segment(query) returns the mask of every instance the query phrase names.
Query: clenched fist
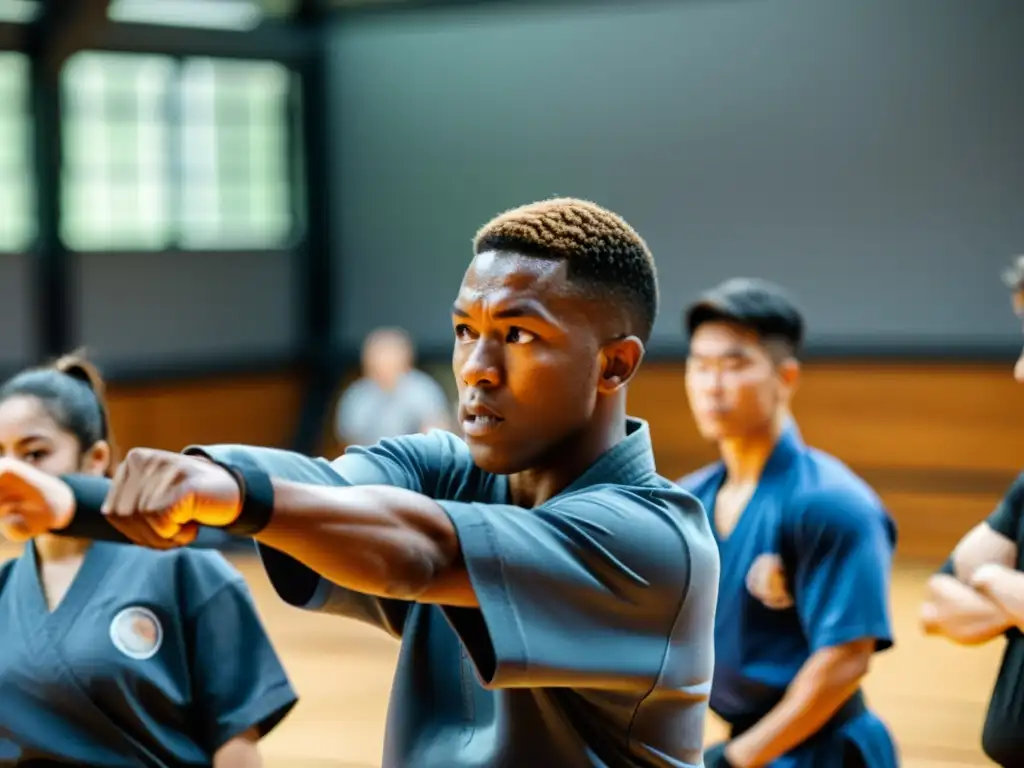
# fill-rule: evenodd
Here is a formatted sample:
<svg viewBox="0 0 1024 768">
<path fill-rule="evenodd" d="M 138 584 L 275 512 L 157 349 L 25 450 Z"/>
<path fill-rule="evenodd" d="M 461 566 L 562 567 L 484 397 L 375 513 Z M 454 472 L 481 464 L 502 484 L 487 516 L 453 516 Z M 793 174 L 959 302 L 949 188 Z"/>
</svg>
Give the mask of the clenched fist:
<svg viewBox="0 0 1024 768">
<path fill-rule="evenodd" d="M 200 525 L 219 527 L 228 525 L 235 521 L 240 513 L 242 501 L 239 483 L 231 472 L 205 459 L 159 450 L 138 448 L 129 452 L 117 470 L 103 508 L 109 522 L 135 543 L 161 548 L 192 543 Z"/>
<path fill-rule="evenodd" d="M 73 518 L 75 510 L 75 499 L 71 488 L 59 478 L 44 472 L 28 463 L 4 457 L 0 462 L 0 530 L 7 539 L 20 543 L 50 531 L 59 530 L 68 525 Z"/>
</svg>

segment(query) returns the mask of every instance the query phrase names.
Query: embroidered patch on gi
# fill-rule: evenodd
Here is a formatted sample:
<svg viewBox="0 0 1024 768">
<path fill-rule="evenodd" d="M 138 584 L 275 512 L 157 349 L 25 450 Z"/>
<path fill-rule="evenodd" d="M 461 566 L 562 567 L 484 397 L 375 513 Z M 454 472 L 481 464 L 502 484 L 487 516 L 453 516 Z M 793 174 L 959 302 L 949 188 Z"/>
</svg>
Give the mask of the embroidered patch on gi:
<svg viewBox="0 0 1024 768">
<path fill-rule="evenodd" d="M 782 560 L 777 554 L 765 553 L 758 556 L 754 561 L 746 577 L 746 585 L 749 592 L 767 607 L 774 610 L 784 610 L 793 606 L 794 602 L 787 585 Z"/>
<path fill-rule="evenodd" d="M 151 658 L 159 651 L 163 637 L 163 629 L 157 617 L 151 610 L 141 607 L 128 607 L 119 612 L 112 621 L 110 628 L 110 637 L 115 647 L 127 657 L 137 660 L 146 660 Z"/>
</svg>

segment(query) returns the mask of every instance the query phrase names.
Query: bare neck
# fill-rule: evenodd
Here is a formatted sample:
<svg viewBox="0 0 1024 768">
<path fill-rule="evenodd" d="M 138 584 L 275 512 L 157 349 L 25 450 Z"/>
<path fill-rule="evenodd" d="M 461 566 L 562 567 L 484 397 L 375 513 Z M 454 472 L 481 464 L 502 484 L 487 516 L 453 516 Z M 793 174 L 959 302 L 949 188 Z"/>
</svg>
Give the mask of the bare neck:
<svg viewBox="0 0 1024 768">
<path fill-rule="evenodd" d="M 787 409 L 780 409 L 764 428 L 738 437 L 726 439 L 719 442 L 719 451 L 727 472 L 727 482 L 738 485 L 755 484 L 760 480 L 762 472 L 791 416 Z"/>
<path fill-rule="evenodd" d="M 37 560 L 41 564 L 49 562 L 57 562 L 72 559 L 83 556 L 93 542 L 87 539 L 81 539 L 44 534 L 35 538 L 32 543 L 35 548 Z"/>
<path fill-rule="evenodd" d="M 548 452 L 548 457 L 541 460 L 536 467 L 511 475 L 509 480 L 512 502 L 518 506 L 531 508 L 542 505 L 574 482 L 600 457 L 626 437 L 626 400 L 624 391 L 599 400 L 593 419 L 586 428 L 574 434 Z"/>
</svg>

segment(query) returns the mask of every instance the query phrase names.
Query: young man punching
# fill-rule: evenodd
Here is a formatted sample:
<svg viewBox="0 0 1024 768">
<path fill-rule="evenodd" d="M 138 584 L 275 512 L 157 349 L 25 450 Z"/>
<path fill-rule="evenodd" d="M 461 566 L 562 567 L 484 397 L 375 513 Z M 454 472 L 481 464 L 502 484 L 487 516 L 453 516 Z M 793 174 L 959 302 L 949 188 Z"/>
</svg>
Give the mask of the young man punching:
<svg viewBox="0 0 1024 768">
<path fill-rule="evenodd" d="M 476 237 L 475 254 L 452 306 L 453 358 L 465 442 L 444 431 L 382 441 L 372 448 L 357 448 L 331 463 L 283 451 L 237 446 L 193 448 L 185 456 L 152 450 L 131 451 L 112 483 L 74 476 L 56 480 L 8 463 L 0 471 L 0 510 L 12 535 L 23 536 L 41 528 L 112 535 L 102 515 L 135 542 L 161 547 L 189 541 L 200 523 L 256 538 L 268 573 L 280 596 L 293 605 L 369 621 L 403 640 L 392 692 L 383 765 L 389 768 L 443 768 L 517 766 L 685 768 L 700 763 L 713 660 L 713 624 L 719 572 L 718 553 L 705 514 L 694 498 L 656 473 L 648 427 L 626 414 L 626 387 L 638 368 L 656 316 L 657 280 L 651 252 L 637 233 L 617 215 L 588 202 L 558 198 L 509 211 L 487 224 Z"/>
</svg>

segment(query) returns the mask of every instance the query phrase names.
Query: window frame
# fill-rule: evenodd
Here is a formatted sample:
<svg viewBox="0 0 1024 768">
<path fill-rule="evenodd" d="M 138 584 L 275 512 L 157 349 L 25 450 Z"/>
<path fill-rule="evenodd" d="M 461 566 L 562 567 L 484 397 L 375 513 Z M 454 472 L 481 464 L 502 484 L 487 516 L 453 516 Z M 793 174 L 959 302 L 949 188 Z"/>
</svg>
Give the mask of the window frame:
<svg viewBox="0 0 1024 768">
<path fill-rule="evenodd" d="M 163 193 L 167 235 L 161 239 L 160 247 L 126 243 L 76 242 L 66 231 L 68 167 L 66 158 L 62 159 L 60 191 L 62 210 L 59 235 L 63 247 L 73 253 L 165 253 L 170 252 L 237 253 L 280 252 L 296 248 L 306 237 L 305 192 L 301 187 L 304 171 L 304 158 L 301 151 L 302 135 L 301 116 L 293 110 L 301 103 L 303 84 L 300 67 L 294 63 L 275 57 L 260 58 L 244 56 L 132 51 L 118 49 L 90 48 L 77 52 L 65 62 L 65 66 L 81 55 L 165 58 L 172 66 L 165 100 L 158 119 L 162 120 L 166 141 L 167 170 Z M 279 66 L 286 78 L 282 95 L 284 121 L 271 129 L 283 133 L 283 151 L 279 160 L 267 158 L 269 163 L 281 162 L 284 171 L 275 181 L 284 187 L 281 197 L 285 203 L 275 215 L 286 221 L 282 237 L 274 243 L 248 243 L 227 238 L 198 239 L 185 233 L 189 223 L 186 217 L 184 200 L 190 181 L 185 166 L 183 137 L 189 128 L 183 116 L 182 98 L 186 88 L 185 69 L 192 62 L 207 61 L 215 65 L 221 62 Z M 244 122 L 217 124 L 214 119 L 214 142 L 222 130 L 241 130 Z M 60 83 L 60 100 L 64 112 L 69 88 L 62 67 Z M 217 178 L 218 186 L 229 188 L 244 184 L 245 179 Z M 65 110 L 61 128 L 66 153 L 68 126 L 77 116 L 69 117 Z M 128 124 L 139 124 L 137 102 L 135 108 Z M 104 108 L 99 106 L 97 121 L 104 123 Z M 250 219 L 256 213 L 252 200 L 248 204 Z M 224 229 L 223 218 L 211 229 Z M 212 112 L 217 112 L 215 95 Z"/>
</svg>

